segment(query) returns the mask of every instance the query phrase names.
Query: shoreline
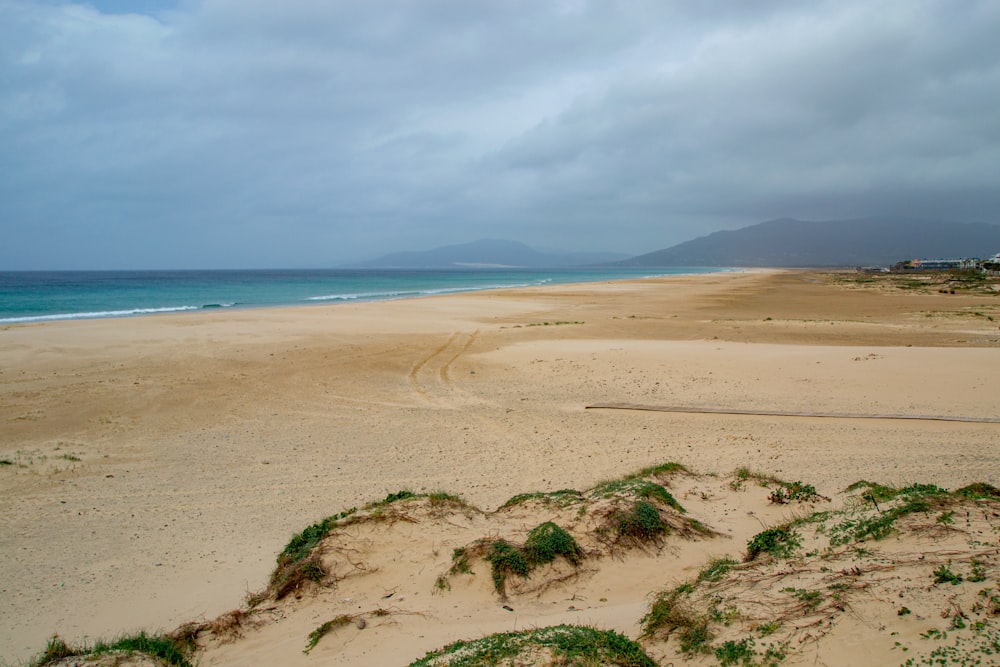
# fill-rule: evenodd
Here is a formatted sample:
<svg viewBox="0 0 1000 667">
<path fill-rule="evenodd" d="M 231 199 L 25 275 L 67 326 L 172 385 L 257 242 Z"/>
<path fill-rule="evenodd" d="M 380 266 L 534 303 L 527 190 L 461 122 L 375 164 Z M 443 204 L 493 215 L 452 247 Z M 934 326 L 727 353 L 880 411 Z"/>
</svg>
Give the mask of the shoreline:
<svg viewBox="0 0 1000 667">
<path fill-rule="evenodd" d="M 987 424 L 898 424 L 735 415 L 599 414 L 584 407 L 595 402 L 635 402 L 862 411 L 990 414 L 996 335 L 982 316 L 982 298 L 859 291 L 824 282 L 824 272 L 732 273 L 544 286 L 313 308 L 288 307 L 9 326 L 0 335 L 0 418 L 9 436 L 0 455 L 13 463 L 0 468 L 3 502 L 11 509 L 0 527 L 0 580 L 5 581 L 0 660 L 18 660 L 40 650 L 53 631 L 69 640 L 92 639 L 136 627 L 168 630 L 187 620 L 212 617 L 238 605 L 244 593 L 258 589 L 290 535 L 316 519 L 408 487 L 417 492 L 449 491 L 490 510 L 517 493 L 588 485 L 650 465 L 674 460 L 700 472 L 725 474 L 741 466 L 811 481 L 828 497 L 861 477 L 884 483 L 933 482 L 952 488 L 973 482 L 999 483 L 998 428 Z"/>
<path fill-rule="evenodd" d="M 0 327 L 12 325 L 102 319 L 128 319 L 139 317 L 186 313 L 190 314 L 219 311 L 303 307 L 352 303 L 375 303 L 433 296 L 536 287 L 548 284 L 585 284 L 634 279 L 645 279 L 687 275 L 704 275 L 714 273 L 740 272 L 745 269 L 726 267 L 676 267 L 677 273 L 647 273 L 643 270 L 622 268 L 590 280 L 576 280 L 578 274 L 593 273 L 596 269 L 585 267 L 564 267 L 545 269 L 498 269 L 493 271 L 468 269 L 388 270 L 280 270 L 160 271 L 6 272 L 11 275 L 24 274 L 99 276 L 112 275 L 157 277 L 165 274 L 195 276 L 204 274 L 264 276 L 295 275 L 299 277 L 317 277 L 326 273 L 328 279 L 339 273 L 348 274 L 341 277 L 401 275 L 431 280 L 436 276 L 480 276 L 515 277 L 523 279 L 532 274 L 556 276 L 574 273 L 574 279 L 567 282 L 554 282 L 551 277 L 536 283 L 501 285 L 476 285 L 473 280 L 468 285 L 428 287 L 410 286 L 400 283 L 398 288 L 385 291 L 351 291 L 348 285 L 342 286 L 347 292 L 326 295 L 298 296 L 292 301 L 258 302 L 220 300 L 199 305 L 140 304 L 109 306 L 103 310 L 94 310 L 0 317 Z M 207 297 L 178 296 L 177 300 L 204 301 Z M 659 267 L 659 271 L 671 271 L 670 267 Z M 77 289 L 87 289 L 82 282 Z M 225 296 L 232 297 L 234 293 L 229 291 Z M 637 275 L 625 275 L 634 270 Z"/>
</svg>

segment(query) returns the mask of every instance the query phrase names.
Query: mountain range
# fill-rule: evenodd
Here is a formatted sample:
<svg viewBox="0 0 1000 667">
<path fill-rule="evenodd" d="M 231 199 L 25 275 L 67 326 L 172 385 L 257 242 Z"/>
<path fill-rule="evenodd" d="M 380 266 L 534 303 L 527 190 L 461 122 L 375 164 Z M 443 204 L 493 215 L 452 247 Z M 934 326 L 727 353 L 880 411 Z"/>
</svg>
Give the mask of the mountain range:
<svg viewBox="0 0 1000 667">
<path fill-rule="evenodd" d="M 872 218 L 818 222 L 809 222 L 786 218 L 769 221 L 735 230 L 717 232 L 661 250 L 638 256 L 618 263 L 624 266 L 735 266 L 758 267 L 812 267 L 885 266 L 904 260 L 920 258 L 951 258 L 986 257 L 1000 251 L 1000 225 L 981 223 L 954 223 L 896 218 Z"/>
<path fill-rule="evenodd" d="M 984 258 L 1000 252 L 1000 225 L 983 223 L 959 223 L 897 218 L 871 218 L 815 222 L 784 218 L 760 223 L 739 229 L 715 232 L 668 248 L 629 258 L 625 255 L 603 252 L 586 253 L 536 250 L 520 242 L 490 239 L 420 251 L 399 252 L 354 265 L 355 268 L 407 269 L 515 268 L 553 268 L 577 266 L 611 265 L 633 267 L 717 266 L 722 267 L 819 267 L 886 266 L 904 260 L 920 258 Z"/>
</svg>

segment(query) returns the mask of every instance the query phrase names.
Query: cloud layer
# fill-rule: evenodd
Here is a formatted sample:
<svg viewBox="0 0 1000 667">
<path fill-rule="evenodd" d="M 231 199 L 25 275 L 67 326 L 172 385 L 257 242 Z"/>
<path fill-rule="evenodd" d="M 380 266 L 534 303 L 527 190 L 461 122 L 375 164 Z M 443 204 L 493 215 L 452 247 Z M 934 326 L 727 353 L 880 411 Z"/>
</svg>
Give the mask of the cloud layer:
<svg viewBox="0 0 1000 667">
<path fill-rule="evenodd" d="M 639 254 L 714 231 L 783 216 L 823 219 L 882 214 L 1000 222 L 1000 3 L 921 0 L 741 3 L 558 1 L 379 0 L 372 2 L 237 0 L 78 3 L 0 0 L 0 232 L 0 269 L 323 266 L 391 251 L 496 237 L 573 250 L 606 249 Z M 122 13 L 140 5 L 148 14 Z"/>
</svg>

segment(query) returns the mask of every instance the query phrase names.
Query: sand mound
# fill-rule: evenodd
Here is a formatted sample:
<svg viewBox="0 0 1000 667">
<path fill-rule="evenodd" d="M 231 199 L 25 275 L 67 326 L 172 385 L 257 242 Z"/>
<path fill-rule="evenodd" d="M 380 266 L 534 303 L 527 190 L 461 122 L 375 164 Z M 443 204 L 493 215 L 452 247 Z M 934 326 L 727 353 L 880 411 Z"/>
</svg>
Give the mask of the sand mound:
<svg viewBox="0 0 1000 667">
<path fill-rule="evenodd" d="M 895 489 L 862 482 L 840 510 L 816 512 L 761 532 L 750 541 L 742 563 L 725 558 L 709 562 L 696 578 L 658 594 L 643 620 L 645 643 L 650 652 L 668 664 L 671 660 L 713 663 L 774 665 L 784 661 L 847 664 L 863 653 L 868 664 L 993 664 L 1000 646 L 1000 597 L 996 592 L 1000 563 L 997 534 L 1000 529 L 1000 508 L 994 488 L 977 484 L 952 493 L 928 484 Z"/>
<path fill-rule="evenodd" d="M 644 665 L 688 663 L 730 665 L 845 664 L 862 651 L 875 664 L 932 664 L 948 656 L 964 665 L 996 655 L 1000 638 L 1000 548 L 1000 490 L 980 483 L 951 492 L 929 484 L 900 488 L 857 482 L 831 502 L 806 483 L 785 481 L 742 468 L 725 477 L 693 473 L 675 464 L 664 464 L 581 491 L 530 492 L 514 496 L 494 512 L 485 512 L 449 494 L 399 492 L 359 509 L 350 508 L 310 526 L 293 537 L 280 555 L 267 588 L 248 597 L 246 605 L 212 620 L 184 624 L 168 637 L 190 661 L 205 664 L 353 664 L 393 644 L 395 665 Z M 719 528 L 730 503 L 750 508 L 765 529 L 746 538 L 730 539 Z M 57 661 L 44 664 L 189 664 L 120 654 Z M 664 571 L 696 570 L 691 578 L 664 588 Z M 625 609 L 634 613 L 629 628 L 605 627 Z M 509 630 L 512 616 L 523 629 Z"/>
</svg>

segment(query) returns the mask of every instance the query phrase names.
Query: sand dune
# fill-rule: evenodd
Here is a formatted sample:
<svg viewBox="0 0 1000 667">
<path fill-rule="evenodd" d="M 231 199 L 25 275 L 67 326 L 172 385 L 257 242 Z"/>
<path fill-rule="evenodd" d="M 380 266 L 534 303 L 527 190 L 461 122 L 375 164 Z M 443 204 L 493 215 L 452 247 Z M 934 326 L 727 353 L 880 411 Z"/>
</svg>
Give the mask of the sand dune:
<svg viewBox="0 0 1000 667">
<path fill-rule="evenodd" d="M 739 561 L 751 536 L 808 512 L 800 503 L 773 504 L 764 489 L 732 490 L 729 476 L 739 467 L 813 484 L 831 509 L 851 508 L 857 499 L 842 491 L 859 478 L 902 487 L 918 481 L 955 489 L 977 481 L 999 486 L 998 424 L 587 410 L 594 403 L 681 405 L 716 409 L 997 417 L 995 386 L 1000 305 L 991 294 L 902 291 L 810 272 L 760 272 L 490 292 L 397 302 L 11 326 L 0 331 L 0 460 L 0 492 L 7 510 L 0 521 L 0 658 L 15 661 L 37 652 L 54 631 L 73 644 L 137 628 L 165 631 L 241 608 L 246 594 L 265 588 L 276 557 L 291 536 L 315 520 L 404 490 L 458 494 L 471 505 L 435 518 L 423 506 L 409 509 L 419 520 L 353 526 L 347 547 L 367 570 L 278 602 L 233 641 L 205 638 L 200 664 L 308 664 L 405 664 L 454 640 L 556 623 L 590 624 L 638 638 L 653 595 L 695 577 L 709 559 L 729 554 Z M 505 610 L 482 560 L 470 576 L 448 577 L 449 591 L 436 585 L 455 549 L 484 537 L 506 536 L 519 544 L 536 525 L 562 516 L 544 505 L 497 512 L 512 495 L 593 486 L 667 461 L 683 464 L 692 474 L 661 480 L 686 510 L 716 536 L 665 537 L 663 542 L 587 558 L 557 586 L 511 593 Z M 790 655 L 843 665 L 898 630 L 870 632 L 923 614 L 888 619 L 879 601 L 851 599 L 852 610 L 824 636 L 859 640 L 815 643 Z M 361 614 L 367 625 L 340 627 L 303 654 L 308 634 L 327 620 Z M 643 640 L 651 657 L 667 661 L 679 650 L 676 631 Z M 929 646 L 912 627 L 905 628 L 911 652 L 877 654 L 893 665 Z M 911 553 L 947 552 L 918 535 L 896 539 Z M 961 531 L 985 530 L 981 543 L 997 545 L 990 517 Z M 994 556 L 976 552 L 991 586 L 997 586 Z M 952 555 L 968 578 L 972 555 Z M 877 599 L 902 591 L 885 587 Z"/>
</svg>

